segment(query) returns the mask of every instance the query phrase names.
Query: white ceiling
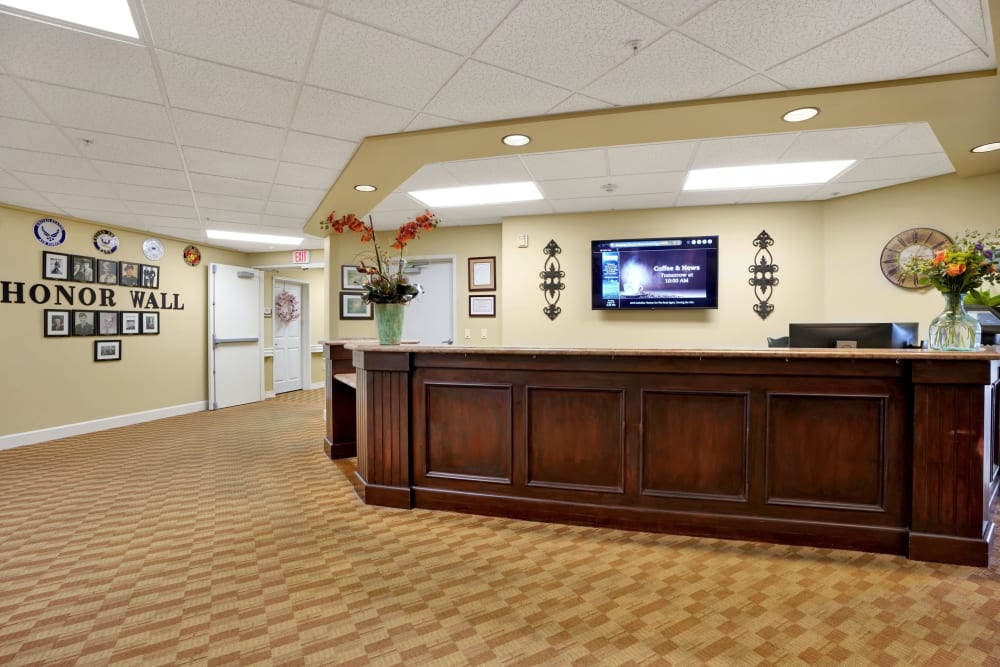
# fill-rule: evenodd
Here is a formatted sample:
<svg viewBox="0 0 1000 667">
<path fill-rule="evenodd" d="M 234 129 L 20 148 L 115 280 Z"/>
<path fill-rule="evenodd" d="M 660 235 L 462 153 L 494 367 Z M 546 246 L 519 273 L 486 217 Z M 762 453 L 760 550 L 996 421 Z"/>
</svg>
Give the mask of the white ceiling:
<svg viewBox="0 0 1000 667">
<path fill-rule="evenodd" d="M 364 137 L 469 123 L 653 103 L 765 93 L 992 69 L 997 64 L 986 0 L 489 0 L 130 0 L 141 38 L 135 43 L 30 20 L 0 6 L 0 202 L 204 244 L 206 227 L 297 236 Z M 381 227 L 420 210 L 402 190 L 523 179 L 536 179 L 547 199 L 528 205 L 438 211 L 448 224 L 492 223 L 505 215 L 827 198 L 951 172 L 953 168 L 927 124 L 906 124 L 535 154 L 428 165 L 374 209 Z M 717 193 L 681 193 L 679 187 L 688 168 L 766 162 L 789 162 L 850 157 L 860 161 L 832 184 L 816 187 Z M 208 244 L 255 252 L 262 247 L 214 240 Z M 321 240 L 309 237 L 303 247 L 321 248 Z"/>
</svg>

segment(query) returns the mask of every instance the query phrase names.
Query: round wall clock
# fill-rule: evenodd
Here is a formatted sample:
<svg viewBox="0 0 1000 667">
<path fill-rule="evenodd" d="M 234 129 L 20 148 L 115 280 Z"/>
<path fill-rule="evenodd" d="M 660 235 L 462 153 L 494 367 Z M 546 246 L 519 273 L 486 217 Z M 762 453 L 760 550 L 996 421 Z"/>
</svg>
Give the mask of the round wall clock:
<svg viewBox="0 0 1000 667">
<path fill-rule="evenodd" d="M 94 234 L 93 243 L 96 249 L 105 254 L 111 254 L 117 250 L 119 243 L 118 237 L 112 232 L 108 230 L 99 230 Z"/>
<path fill-rule="evenodd" d="M 142 246 L 143 254 L 150 260 L 156 261 L 161 259 L 164 255 L 164 247 L 161 241 L 155 238 L 149 238 L 144 241 Z"/>
<path fill-rule="evenodd" d="M 887 280 L 900 287 L 911 289 L 922 287 L 915 276 L 904 277 L 900 276 L 901 264 L 905 264 L 908 260 L 920 257 L 932 258 L 939 250 L 943 250 L 953 242 L 951 238 L 939 230 L 921 227 L 909 229 L 898 234 L 888 241 L 882 251 L 880 259 L 880 266 L 883 274 Z"/>
<path fill-rule="evenodd" d="M 199 249 L 196 246 L 190 245 L 183 250 L 183 258 L 186 263 L 191 266 L 197 266 L 201 260 L 201 254 Z"/>
</svg>

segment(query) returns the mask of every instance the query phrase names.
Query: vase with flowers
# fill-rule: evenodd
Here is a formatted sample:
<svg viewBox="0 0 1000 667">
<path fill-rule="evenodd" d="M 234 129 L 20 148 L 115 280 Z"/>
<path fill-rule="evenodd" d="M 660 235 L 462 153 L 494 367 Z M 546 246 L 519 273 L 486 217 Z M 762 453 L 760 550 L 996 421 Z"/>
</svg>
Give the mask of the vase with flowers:
<svg viewBox="0 0 1000 667">
<path fill-rule="evenodd" d="M 391 247 L 399 252 L 398 256 L 392 257 L 380 247 L 371 216 L 367 224 L 352 213 L 338 217 L 332 212 L 321 226 L 340 234 L 349 231 L 361 234 L 361 243 L 372 243 L 373 252 L 359 256 L 357 270 L 363 276 L 361 286 L 363 290 L 362 301 L 373 305 L 379 342 L 386 345 L 400 344 L 405 305 L 422 292 L 420 285 L 412 282 L 405 273 L 407 263 L 403 255 L 407 244 L 438 225 L 438 219 L 432 211 L 425 211 L 399 227 Z"/>
<path fill-rule="evenodd" d="M 931 321 L 928 331 L 928 344 L 931 349 L 950 351 L 970 351 L 978 348 L 981 334 L 981 326 L 978 320 L 967 313 L 964 300 L 969 292 L 977 290 L 985 283 L 993 284 L 1000 281 L 1000 275 L 997 271 L 997 263 L 1000 258 L 1000 231 L 994 231 L 987 234 L 967 230 L 959 239 L 930 257 L 917 256 L 900 265 L 903 277 L 916 276 L 919 285 L 933 286 L 945 297 L 945 310 Z"/>
</svg>

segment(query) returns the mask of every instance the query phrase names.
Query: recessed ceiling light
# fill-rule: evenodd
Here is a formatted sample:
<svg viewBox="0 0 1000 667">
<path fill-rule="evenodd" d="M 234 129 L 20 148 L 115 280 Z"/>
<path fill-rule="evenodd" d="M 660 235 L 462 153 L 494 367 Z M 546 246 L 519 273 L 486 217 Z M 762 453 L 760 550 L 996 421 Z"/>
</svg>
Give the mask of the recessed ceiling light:
<svg viewBox="0 0 1000 667">
<path fill-rule="evenodd" d="M 138 35 L 127 0 L 104 0 L 100 2 L 81 2 L 77 0 L 3 0 L 3 5 L 64 22 L 126 36 L 137 39 Z"/>
<path fill-rule="evenodd" d="M 474 206 L 538 200 L 544 198 L 534 182 L 515 182 L 499 184 L 455 187 L 414 191 L 407 193 L 431 208 L 438 208 L 464 206 Z"/>
<path fill-rule="evenodd" d="M 993 142 L 977 146 L 971 149 L 971 152 L 976 153 L 983 153 L 995 151 L 1000 149 L 1000 142 Z"/>
<path fill-rule="evenodd" d="M 802 108 L 794 109 L 786 113 L 781 117 L 787 122 L 800 122 L 811 119 L 818 115 L 820 111 L 817 107 L 804 107 Z"/>
<path fill-rule="evenodd" d="M 511 134 L 503 137 L 502 141 L 505 145 L 517 147 L 526 145 L 531 142 L 531 138 L 529 136 L 522 134 Z"/>
<path fill-rule="evenodd" d="M 369 184 L 359 184 L 354 186 L 354 190 L 361 192 L 373 192 L 377 190 L 377 187 Z"/>
<path fill-rule="evenodd" d="M 739 189 L 759 187 L 777 187 L 825 183 L 831 180 L 856 161 L 853 160 L 835 160 L 831 161 L 788 163 L 702 169 L 696 169 L 690 171 L 683 187 L 684 191 Z"/>
<path fill-rule="evenodd" d="M 214 230 L 209 229 L 205 232 L 207 237 L 211 239 L 241 241 L 257 243 L 288 245 L 299 245 L 304 239 L 300 237 L 291 237 L 261 234 Z"/>
</svg>

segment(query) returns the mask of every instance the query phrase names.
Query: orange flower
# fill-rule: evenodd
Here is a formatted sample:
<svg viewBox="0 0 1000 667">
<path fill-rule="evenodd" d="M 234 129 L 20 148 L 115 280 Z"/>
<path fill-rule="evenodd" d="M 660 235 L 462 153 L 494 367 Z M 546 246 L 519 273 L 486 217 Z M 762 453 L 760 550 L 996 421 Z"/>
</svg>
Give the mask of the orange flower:
<svg viewBox="0 0 1000 667">
<path fill-rule="evenodd" d="M 952 276 L 957 276 L 963 274 L 966 270 L 966 265 L 963 263 L 952 263 L 947 265 L 946 270 L 947 275 Z"/>
<path fill-rule="evenodd" d="M 936 253 L 931 265 L 936 266 L 945 261 L 945 259 L 947 252 L 946 250 L 941 250 Z"/>
</svg>

